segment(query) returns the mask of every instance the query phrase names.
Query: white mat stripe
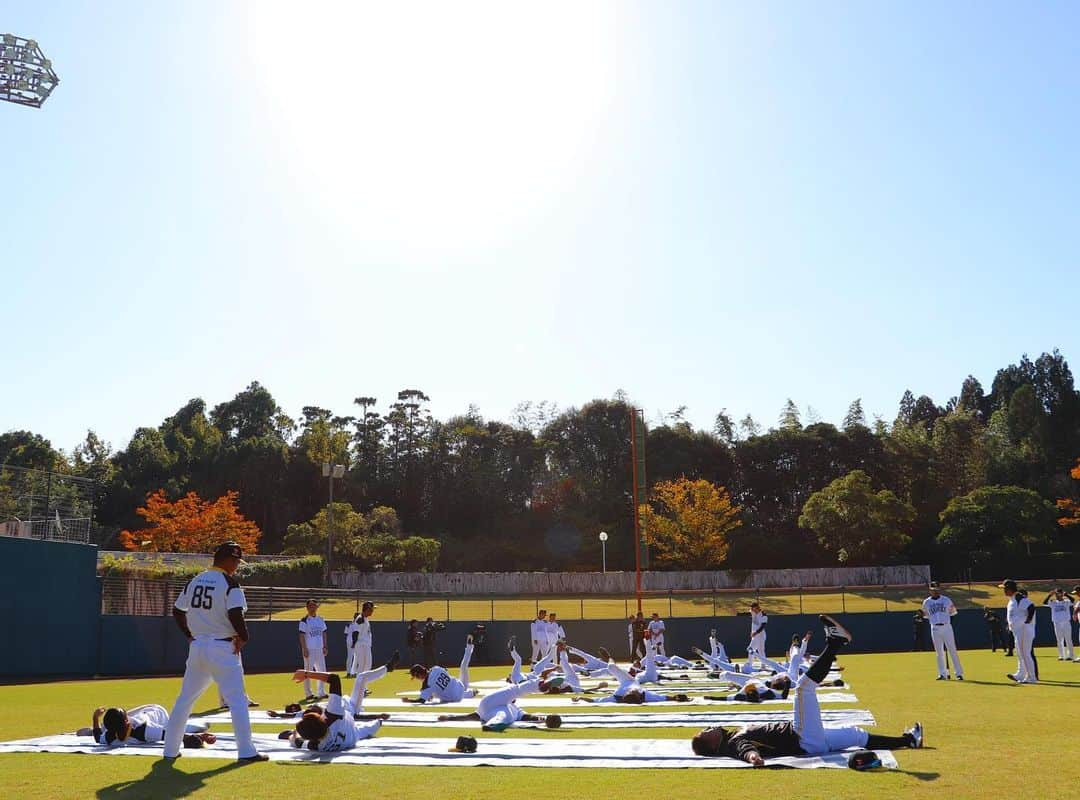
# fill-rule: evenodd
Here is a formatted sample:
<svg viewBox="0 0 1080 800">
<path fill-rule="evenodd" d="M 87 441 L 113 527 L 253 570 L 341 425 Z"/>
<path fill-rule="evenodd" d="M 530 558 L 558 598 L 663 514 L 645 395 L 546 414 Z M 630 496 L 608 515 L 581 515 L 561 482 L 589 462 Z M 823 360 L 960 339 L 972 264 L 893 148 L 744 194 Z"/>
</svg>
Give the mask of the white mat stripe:
<svg viewBox="0 0 1080 800">
<path fill-rule="evenodd" d="M 749 768 L 744 762 L 726 758 L 698 758 L 689 753 L 689 740 L 611 739 L 556 739 L 556 734 L 538 739 L 481 739 L 478 752 L 474 754 L 448 753 L 456 739 L 380 737 L 364 741 L 354 750 L 332 754 L 322 754 L 294 749 L 274 737 L 255 735 L 257 747 L 274 761 L 321 762 L 345 764 L 429 766 L 465 766 L 490 765 L 544 767 L 629 768 Z M 93 745 L 88 738 L 67 735 L 0 743 L 0 753 L 27 752 L 90 753 L 114 756 L 161 756 L 162 747 L 150 745 L 110 749 Z M 846 768 L 847 753 L 834 753 L 824 756 L 769 759 L 770 765 L 802 768 Z M 184 758 L 235 758 L 235 749 L 230 737 L 222 736 L 214 747 L 184 751 Z M 878 751 L 884 767 L 895 769 L 898 765 L 891 751 Z"/>
</svg>

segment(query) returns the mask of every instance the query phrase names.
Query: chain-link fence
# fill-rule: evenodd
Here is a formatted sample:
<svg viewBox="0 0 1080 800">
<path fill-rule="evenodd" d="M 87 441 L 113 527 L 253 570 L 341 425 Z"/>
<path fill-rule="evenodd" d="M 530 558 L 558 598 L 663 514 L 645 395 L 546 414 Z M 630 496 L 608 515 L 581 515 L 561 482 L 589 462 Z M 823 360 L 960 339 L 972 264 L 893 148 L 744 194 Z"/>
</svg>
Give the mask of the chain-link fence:
<svg viewBox="0 0 1080 800">
<path fill-rule="evenodd" d="M 320 615 L 331 621 L 347 621 L 358 613 L 364 600 L 373 600 L 380 607 L 375 618 L 381 621 L 419 619 L 483 621 L 533 619 L 541 608 L 566 620 L 625 618 L 638 610 L 636 598 L 623 596 L 507 596 L 465 597 L 458 595 L 435 596 L 428 594 L 374 594 L 348 590 L 317 588 L 244 586 L 250 620 L 298 619 L 305 614 L 305 602 L 311 597 L 321 602 Z M 643 594 L 642 608 L 648 615 L 655 611 L 666 618 L 728 616 L 745 612 L 756 599 L 769 614 L 851 613 L 917 610 L 927 595 L 925 584 L 901 586 L 838 587 L 803 589 L 719 590 L 708 592 L 675 591 Z M 102 614 L 168 615 L 185 581 L 110 576 L 102 579 Z M 943 584 L 943 590 L 959 608 L 996 607 L 1006 603 L 1000 588 L 991 583 Z M 1072 589 L 1080 579 L 1058 581 L 1037 580 L 1022 582 L 1038 605 L 1055 586 Z"/>
<path fill-rule="evenodd" d="M 91 479 L 0 464 L 0 535 L 88 543 L 93 539 L 93 520 L 94 506 L 99 484 Z"/>
</svg>

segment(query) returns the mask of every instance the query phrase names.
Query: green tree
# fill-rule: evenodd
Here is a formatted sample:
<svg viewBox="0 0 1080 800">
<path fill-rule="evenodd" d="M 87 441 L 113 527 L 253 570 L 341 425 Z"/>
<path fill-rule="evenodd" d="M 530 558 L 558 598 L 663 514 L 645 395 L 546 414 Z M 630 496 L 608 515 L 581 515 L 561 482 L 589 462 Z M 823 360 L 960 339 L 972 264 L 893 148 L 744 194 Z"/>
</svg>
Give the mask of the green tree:
<svg viewBox="0 0 1080 800">
<path fill-rule="evenodd" d="M 976 551 L 1030 555 L 1033 546 L 1048 544 L 1056 532 L 1057 508 L 1036 492 L 1019 486 L 983 486 L 965 495 L 953 498 L 939 516 L 943 526 L 937 540 L 940 545 L 960 557 Z"/>
<path fill-rule="evenodd" d="M 860 398 L 856 398 L 850 405 L 843 421 L 842 427 L 845 431 L 849 431 L 855 428 L 867 428 L 866 419 Z"/>
<path fill-rule="evenodd" d="M 798 408 L 792 399 L 788 398 L 778 418 L 779 429 L 783 431 L 797 431 L 802 430 L 802 425 Z"/>
<path fill-rule="evenodd" d="M 822 547 L 834 555 L 839 562 L 853 564 L 881 563 L 893 560 L 910 540 L 904 531 L 914 518 L 914 509 L 908 504 L 898 499 L 891 491 L 883 489 L 875 492 L 869 476 L 860 470 L 856 470 L 831 482 L 828 486 L 810 496 L 798 521 L 799 526 L 813 531 Z"/>
</svg>

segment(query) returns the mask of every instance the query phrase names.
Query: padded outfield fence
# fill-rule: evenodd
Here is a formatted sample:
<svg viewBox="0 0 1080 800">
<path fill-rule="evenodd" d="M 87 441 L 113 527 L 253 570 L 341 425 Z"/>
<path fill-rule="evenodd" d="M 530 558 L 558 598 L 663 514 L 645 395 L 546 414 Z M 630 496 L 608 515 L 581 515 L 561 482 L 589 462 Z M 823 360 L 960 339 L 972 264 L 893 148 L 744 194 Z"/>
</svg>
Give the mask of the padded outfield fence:
<svg viewBox="0 0 1080 800">
<path fill-rule="evenodd" d="M 320 615 L 331 621 L 347 621 L 359 612 L 363 600 L 373 600 L 380 608 L 376 618 L 382 621 L 434 618 L 445 621 L 513 621 L 534 619 L 539 609 L 556 612 L 563 620 L 624 619 L 638 608 L 633 596 L 500 596 L 476 597 L 402 593 L 386 594 L 323 588 L 244 586 L 250 619 L 271 621 L 302 617 L 307 598 L 315 598 L 321 602 Z M 769 614 L 867 613 L 917 610 L 927 595 L 925 583 L 899 586 L 834 587 L 644 592 L 642 607 L 647 615 L 655 611 L 665 618 L 722 617 L 746 612 L 750 603 L 757 599 Z M 101 580 L 101 614 L 112 615 L 167 616 L 187 580 L 105 576 Z M 960 609 L 1003 606 L 1006 601 L 995 583 L 943 583 L 943 590 Z M 1040 604 L 1047 593 L 1058 586 L 1071 590 L 1080 579 L 1019 581 L 1028 588 L 1035 603 Z"/>
</svg>

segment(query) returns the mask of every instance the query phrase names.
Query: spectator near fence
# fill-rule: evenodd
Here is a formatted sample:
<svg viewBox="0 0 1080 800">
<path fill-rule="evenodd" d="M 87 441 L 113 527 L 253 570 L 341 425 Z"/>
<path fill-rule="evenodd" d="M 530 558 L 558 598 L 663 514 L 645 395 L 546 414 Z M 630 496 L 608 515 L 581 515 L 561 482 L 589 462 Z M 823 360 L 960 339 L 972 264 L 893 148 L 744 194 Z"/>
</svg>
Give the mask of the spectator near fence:
<svg viewBox="0 0 1080 800">
<path fill-rule="evenodd" d="M 441 631 L 446 629 L 444 623 L 434 622 L 432 617 L 427 617 L 424 630 L 422 634 L 422 638 L 424 653 L 424 662 L 426 667 L 432 667 L 438 663 L 437 635 Z"/>
<path fill-rule="evenodd" d="M 409 655 L 409 665 L 418 663 L 418 655 L 423 645 L 423 634 L 419 629 L 417 619 L 411 619 L 408 624 L 405 637 L 405 645 Z"/>
</svg>

